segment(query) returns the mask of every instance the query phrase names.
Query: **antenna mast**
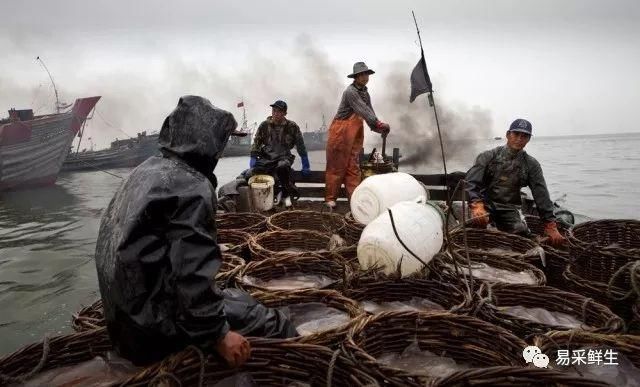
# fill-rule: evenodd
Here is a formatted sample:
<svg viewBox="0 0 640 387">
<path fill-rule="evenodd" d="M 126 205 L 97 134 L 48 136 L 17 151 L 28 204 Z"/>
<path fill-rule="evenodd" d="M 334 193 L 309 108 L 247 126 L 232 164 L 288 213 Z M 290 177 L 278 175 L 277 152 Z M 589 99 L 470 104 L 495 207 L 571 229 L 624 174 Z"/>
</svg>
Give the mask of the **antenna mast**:
<svg viewBox="0 0 640 387">
<path fill-rule="evenodd" d="M 43 60 L 38 56 L 36 59 L 40 63 L 47 73 L 53 86 L 55 94 L 56 100 L 56 113 L 60 113 L 61 104 L 60 104 L 58 91 L 53 78 L 50 72 L 46 66 Z"/>
</svg>

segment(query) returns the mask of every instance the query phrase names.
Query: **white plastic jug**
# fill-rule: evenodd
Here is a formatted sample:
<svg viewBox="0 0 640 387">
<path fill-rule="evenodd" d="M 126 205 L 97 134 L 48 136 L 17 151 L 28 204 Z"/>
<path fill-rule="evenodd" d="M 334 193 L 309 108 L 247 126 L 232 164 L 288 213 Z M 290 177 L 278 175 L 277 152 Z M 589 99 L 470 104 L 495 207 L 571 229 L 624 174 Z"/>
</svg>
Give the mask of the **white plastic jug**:
<svg viewBox="0 0 640 387">
<path fill-rule="evenodd" d="M 249 188 L 250 186 L 251 195 L 250 195 L 253 208 L 258 211 L 267 211 L 273 208 L 274 200 L 274 189 L 275 181 L 273 177 L 268 175 L 255 175 L 250 178 L 248 182 Z"/>
<path fill-rule="evenodd" d="M 355 189 L 351 198 L 350 207 L 352 213 L 355 220 L 365 225 L 372 221 L 394 204 L 404 201 L 410 201 L 417 197 L 422 196 L 427 197 L 427 193 L 421 183 L 409 174 L 400 172 L 370 176 L 363 180 L 361 184 Z"/>
<path fill-rule="evenodd" d="M 443 244 L 443 212 L 433 204 L 426 201 L 425 196 L 411 201 L 400 202 L 392 206 L 377 218 L 366 226 L 358 243 L 357 252 L 358 258 L 361 268 L 366 269 L 376 266 L 382 267 L 385 273 L 390 274 L 396 272 L 399 262 L 402 276 L 407 276 L 420 270 L 424 265 L 411 254 L 402 244 L 400 240 L 417 256 L 426 264 L 440 251 Z M 399 240 L 394 231 L 388 210 L 391 210 L 395 227 Z"/>
</svg>

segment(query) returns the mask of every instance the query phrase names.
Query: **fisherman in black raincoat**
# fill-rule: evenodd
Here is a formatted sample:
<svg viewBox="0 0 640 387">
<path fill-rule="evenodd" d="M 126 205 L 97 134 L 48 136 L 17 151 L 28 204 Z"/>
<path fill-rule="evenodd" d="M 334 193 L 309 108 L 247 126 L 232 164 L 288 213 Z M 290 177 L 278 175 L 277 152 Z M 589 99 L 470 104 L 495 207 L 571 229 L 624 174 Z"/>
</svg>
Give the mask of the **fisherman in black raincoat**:
<svg viewBox="0 0 640 387">
<path fill-rule="evenodd" d="M 102 219 L 95 255 L 99 283 L 108 331 L 115 348 L 122 356 L 140 365 L 151 363 L 192 344 L 210 347 L 216 351 L 232 366 L 238 366 L 246 361 L 250 353 L 250 345 L 243 335 L 286 338 L 298 335 L 290 323 L 279 311 L 267 308 L 236 289 L 220 290 L 213 281 L 221 265 L 221 253 L 216 241 L 215 213 L 216 203 L 215 191 L 216 181 L 213 171 L 237 123 L 231 113 L 214 107 L 207 99 L 195 96 L 181 97 L 176 108 L 165 120 L 158 138 L 162 155 L 149 158 L 132 172 L 115 194 Z"/>
<path fill-rule="evenodd" d="M 522 200 L 520 191 L 522 187 L 529 186 L 532 192 L 540 218 L 544 221 L 544 229 L 552 244 L 557 246 L 566 243 L 565 238 L 559 233 L 553 209 L 553 205 L 544 179 L 542 169 L 538 161 L 523 150 L 531 137 L 532 126 L 529 121 L 522 119 L 517 119 L 511 125 L 506 134 L 507 138 L 507 144 L 484 152 L 478 156 L 474 165 L 467 173 L 466 178 L 472 221 L 475 225 L 483 228 L 487 226 L 490 218 L 499 230 L 515 234 L 528 235 L 530 232 L 520 212 Z"/>
</svg>

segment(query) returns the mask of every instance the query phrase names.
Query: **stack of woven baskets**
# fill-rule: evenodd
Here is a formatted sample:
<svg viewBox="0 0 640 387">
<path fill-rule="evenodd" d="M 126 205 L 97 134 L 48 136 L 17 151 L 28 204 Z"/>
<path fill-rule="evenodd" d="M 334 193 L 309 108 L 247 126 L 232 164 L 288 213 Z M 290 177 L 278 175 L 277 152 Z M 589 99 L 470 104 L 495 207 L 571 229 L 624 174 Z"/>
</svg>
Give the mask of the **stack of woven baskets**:
<svg viewBox="0 0 640 387">
<path fill-rule="evenodd" d="M 219 286 L 234 287 L 244 290 L 268 307 L 283 308 L 306 303 L 322 304 L 345 313 L 348 321 L 333 328 L 287 340 L 251 338 L 252 357 L 241 369 L 231 370 L 214 354 L 192 346 L 163 360 L 112 382 L 121 385 L 213 385 L 227 378 L 244 374 L 259 386 L 285 386 L 307 384 L 313 386 L 382 386 L 453 386 L 470 385 L 503 386 L 553 385 L 558 386 L 603 386 L 607 384 L 557 370 L 527 366 L 521 352 L 527 345 L 537 345 L 550 357 L 559 346 L 606 344 L 616 346 L 638 366 L 637 354 L 640 347 L 638 336 L 622 334 L 626 324 L 607 307 L 617 304 L 583 284 L 592 282 L 622 299 L 630 315 L 639 308 L 633 295 L 634 285 L 640 282 L 640 273 L 633 264 L 639 242 L 632 237 L 633 223 L 589 223 L 565 231 L 572 243 L 567 250 L 558 250 L 530 239 L 488 230 L 459 229 L 449 234 L 448 243 L 424 271 L 402 279 L 399 273 L 389 276 L 376 269 L 360 271 L 355 251 L 363 227 L 350 217 L 329 213 L 291 210 L 266 217 L 259 214 L 221 214 L 217 216 L 219 242 L 225 247 L 222 267 L 215 279 Z M 73 316 L 73 327 L 78 333 L 56 337 L 24 348 L 0 360 L 0 382 L 22 382 L 47 369 L 75 365 L 113 350 L 105 327 L 102 304 L 99 300 Z M 417 372 L 381 361 L 384 356 L 400 356 L 408 348 L 449 358 L 467 367 L 452 373 Z M 578 329 L 549 325 L 509 315 L 504 309 L 515 306 L 546 309 L 571 315 L 584 324 Z M 469 277 L 468 263 L 531 275 L 532 284 L 508 284 Z M 260 284 L 293 273 L 324 276 L 331 281 L 326 287 L 277 290 Z M 423 308 L 411 303 L 415 299 L 432 302 L 437 308 Z M 385 308 L 382 312 L 365 308 L 372 303 Z M 535 220 L 529 220 L 535 233 Z M 597 244 L 617 245 L 599 248 Z M 601 266 L 607 261 L 606 274 Z"/>
</svg>

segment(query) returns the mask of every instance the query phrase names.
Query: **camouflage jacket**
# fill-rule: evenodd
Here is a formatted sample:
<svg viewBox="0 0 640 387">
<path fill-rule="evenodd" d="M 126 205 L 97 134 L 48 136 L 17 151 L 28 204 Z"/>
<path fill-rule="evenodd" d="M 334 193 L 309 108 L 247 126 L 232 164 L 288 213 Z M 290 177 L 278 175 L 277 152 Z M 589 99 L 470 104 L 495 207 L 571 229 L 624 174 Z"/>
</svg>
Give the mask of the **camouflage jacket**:
<svg viewBox="0 0 640 387">
<path fill-rule="evenodd" d="M 258 128 L 251 148 L 251 157 L 262 158 L 273 158 L 274 155 L 281 156 L 291 156 L 291 149 L 296 148 L 298 154 L 302 157 L 308 156 L 301 131 L 297 124 L 293 121 L 287 120 L 282 124 L 278 125 L 272 121 L 272 117 L 268 117 L 267 120 L 263 121 Z"/>
<path fill-rule="evenodd" d="M 520 188 L 527 186 L 531 189 L 540 216 L 544 221 L 555 220 L 553 205 L 543 175 L 542 169 L 538 161 L 524 151 L 514 152 L 506 146 L 501 146 L 481 153 L 477 158 L 472 168 L 467 172 L 466 179 L 468 184 L 466 189 L 470 200 L 483 200 L 492 208 L 521 206 L 521 202 Z"/>
</svg>

